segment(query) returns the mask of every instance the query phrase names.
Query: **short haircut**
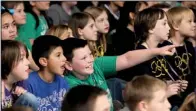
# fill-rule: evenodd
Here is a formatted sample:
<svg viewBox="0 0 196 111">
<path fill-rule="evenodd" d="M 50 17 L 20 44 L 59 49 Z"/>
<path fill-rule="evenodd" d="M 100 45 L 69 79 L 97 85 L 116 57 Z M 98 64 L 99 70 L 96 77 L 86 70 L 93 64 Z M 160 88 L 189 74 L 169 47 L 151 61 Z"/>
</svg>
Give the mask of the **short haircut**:
<svg viewBox="0 0 196 111">
<path fill-rule="evenodd" d="M 68 91 L 68 92 L 65 97 L 63 101 L 61 110 L 64 111 L 93 111 L 95 102 L 98 96 L 107 95 L 107 92 L 104 90 L 98 87 L 87 85 L 81 85 L 74 87 Z"/>
<path fill-rule="evenodd" d="M 161 8 L 159 9 L 167 8 L 171 8 L 171 5 L 167 3 L 159 3 L 158 4 L 154 4 L 154 5 L 150 7 L 152 8 Z"/>
<path fill-rule="evenodd" d="M 145 100 L 150 102 L 153 98 L 153 93 L 162 89 L 166 90 L 167 86 L 166 87 L 166 83 L 159 79 L 148 75 L 140 75 L 142 76 L 137 76 L 133 78 L 130 82 L 128 82 L 126 86 L 124 95 L 124 99 L 131 111 L 135 111 L 136 109 L 137 104 L 141 101 Z"/>
<path fill-rule="evenodd" d="M 146 41 L 147 38 L 149 34 L 149 30 L 153 29 L 155 26 L 157 22 L 157 20 L 163 19 L 166 14 L 162 9 L 154 8 L 149 8 L 145 9 L 137 14 L 137 15 L 134 22 L 134 29 L 136 36 L 139 39 L 136 41 L 141 42 Z"/>
<path fill-rule="evenodd" d="M 174 26 L 177 26 L 182 23 L 180 22 L 185 18 L 194 16 L 194 15 L 193 11 L 189 8 L 188 7 L 184 7 L 178 6 L 180 7 L 174 7 L 168 10 L 167 12 L 168 18 L 168 22 L 171 28 L 172 33 L 174 30 Z"/>
<path fill-rule="evenodd" d="M 6 80 L 8 75 L 10 74 L 13 69 L 17 64 L 19 61 L 21 57 L 21 48 L 25 48 L 24 49 L 26 52 L 26 57 L 28 57 L 28 52 L 26 46 L 22 43 L 18 41 L 14 40 L 2 40 L 1 45 L 1 60 L 2 72 L 1 76 L 3 80 Z"/>
<path fill-rule="evenodd" d="M 61 41 L 58 37 L 50 35 L 42 35 L 44 36 L 39 36 L 37 39 L 36 38 L 32 47 L 32 56 L 35 62 L 42 71 L 43 66 L 39 63 L 39 59 L 42 57 L 47 58 L 49 58 L 50 55 L 53 50 L 58 47 L 61 46 Z"/>
<path fill-rule="evenodd" d="M 83 29 L 88 23 L 90 19 L 91 19 L 95 20 L 93 16 L 88 13 L 84 12 L 76 12 L 78 13 L 74 13 L 69 21 L 68 25 L 71 29 L 73 33 L 73 36 L 79 38 L 80 36 L 78 32 L 78 28 L 79 28 Z"/>
<path fill-rule="evenodd" d="M 87 44 L 88 46 L 88 44 L 87 40 L 80 39 L 76 38 L 68 38 L 64 40 L 62 40 L 62 44 L 64 55 L 64 56 L 68 59 L 66 60 L 71 62 L 74 55 L 73 56 L 73 51 L 76 49 L 85 47 Z"/>
</svg>

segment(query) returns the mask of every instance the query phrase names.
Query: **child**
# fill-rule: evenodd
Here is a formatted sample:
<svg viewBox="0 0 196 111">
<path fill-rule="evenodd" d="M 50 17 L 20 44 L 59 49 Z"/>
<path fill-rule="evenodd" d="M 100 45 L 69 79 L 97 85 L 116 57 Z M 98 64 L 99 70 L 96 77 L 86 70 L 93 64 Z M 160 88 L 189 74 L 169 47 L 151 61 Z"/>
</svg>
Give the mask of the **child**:
<svg viewBox="0 0 196 111">
<path fill-rule="evenodd" d="M 45 34 L 48 28 L 48 25 L 43 13 L 43 11 L 44 11 L 48 10 L 50 2 L 44 2 L 30 1 L 26 1 L 24 2 L 25 6 L 25 12 L 27 12 L 26 15 L 26 23 L 23 25 L 19 26 L 18 34 L 19 38 L 17 39 L 23 41 L 27 48 L 31 50 L 34 39 L 36 39 L 38 36 L 43 35 Z"/>
<path fill-rule="evenodd" d="M 1 39 L 4 40 L 14 40 L 17 36 L 17 29 L 15 21 L 13 18 L 13 17 L 9 11 L 9 10 L 6 9 L 2 7 L 1 10 L 1 16 L 2 14 L 1 18 L 2 22 L 1 23 L 2 31 L 1 29 L 2 34 Z"/>
<path fill-rule="evenodd" d="M 23 1 L 3 1 L 2 4 L 3 7 L 9 9 L 9 10 L 13 10 L 13 17 L 17 25 L 21 25 L 26 23 L 26 15 L 24 11 L 24 5 Z"/>
<path fill-rule="evenodd" d="M 96 46 L 94 50 L 95 50 L 95 57 L 101 56 L 105 55 L 103 54 L 106 53 L 107 45 L 106 40 L 106 36 L 105 38 L 106 34 L 109 32 L 109 25 L 108 16 L 106 10 L 102 8 L 98 7 L 88 7 L 83 11 L 88 13 L 90 14 L 94 17 L 95 21 L 95 25 L 98 30 L 98 39 L 95 44 Z"/>
<path fill-rule="evenodd" d="M 169 55 L 173 52 L 169 52 L 175 47 L 173 46 L 158 48 L 150 49 L 146 50 L 130 51 L 122 55 L 118 56 L 98 57 L 94 62 L 94 58 L 87 44 L 87 41 L 85 40 L 74 38 L 69 38 L 64 40 L 63 40 L 62 44 L 63 44 L 64 55 L 65 55 L 68 61 L 65 65 L 66 69 L 70 71 L 65 77 L 71 87 L 72 87 L 83 84 L 96 86 L 102 88 L 108 92 L 108 96 L 111 104 L 111 97 L 110 92 L 106 83 L 105 76 L 107 77 L 108 76 L 113 75 L 118 71 L 128 68 L 145 61 L 149 59 L 150 59 L 156 55 L 160 54 L 161 55 Z"/>
<path fill-rule="evenodd" d="M 62 40 L 63 40 L 69 37 L 73 37 L 72 32 L 72 30 L 66 25 L 55 25 L 57 26 L 53 26 L 47 31 L 46 35 L 53 35 L 58 37 Z"/>
<path fill-rule="evenodd" d="M 63 102 L 62 107 L 62 111 L 110 111 L 110 105 L 109 101 L 107 97 L 107 92 L 102 89 L 98 87 L 87 85 L 79 85 L 69 90 L 69 91 L 66 95 Z M 77 93 L 80 92 L 80 94 Z"/>
<path fill-rule="evenodd" d="M 131 111 L 170 111 L 171 106 L 169 102 L 168 101 L 166 92 L 167 88 L 167 87 L 166 83 L 158 79 L 151 76 L 145 75 L 141 75 L 143 76 L 138 76 L 134 77 L 131 81 L 127 83 L 124 94 L 124 98 L 127 105 Z"/>
<path fill-rule="evenodd" d="M 66 59 L 63 54 L 63 50 L 61 46 L 61 40 L 57 37 L 49 35 L 45 35 L 37 38 L 34 43 L 32 49 L 32 55 L 35 62 L 38 66 L 39 66 L 40 70 L 35 72 L 30 73 L 29 78 L 25 81 L 27 85 L 27 90 L 36 96 L 39 103 L 38 110 L 39 111 L 47 110 L 48 111 L 56 111 L 60 109 L 61 107 L 61 103 L 65 94 L 69 88 L 67 82 L 59 75 L 62 75 L 65 70 L 64 66 L 65 64 Z"/>
<path fill-rule="evenodd" d="M 195 31 L 196 25 L 194 22 L 194 14 L 191 9 L 190 9 L 186 7 L 174 7 L 170 9 L 169 9 L 167 13 L 168 17 L 169 24 L 171 28 L 171 35 L 169 39 L 163 43 L 162 42 L 162 46 L 171 45 L 173 44 L 177 46 L 176 49 L 175 54 L 172 56 L 166 56 L 166 59 L 171 66 L 172 67 L 173 67 L 176 72 L 181 78 L 183 80 L 188 81 L 188 86 L 185 92 L 181 93 L 181 97 L 174 99 L 170 99 L 174 101 L 171 101 L 172 105 L 174 104 L 178 106 L 180 106 L 183 101 L 188 94 L 194 91 L 194 82 L 195 70 L 194 68 L 196 59 L 195 56 L 194 49 L 192 45 L 187 39 L 190 37 L 195 37 Z"/>
<path fill-rule="evenodd" d="M 35 111 L 37 108 L 38 104 L 35 96 L 25 90 L 25 86 L 23 80 L 27 79 L 28 78 L 29 70 L 29 61 L 27 60 L 28 54 L 26 47 L 21 43 L 17 41 L 8 40 L 4 40 L 0 43 L 2 43 L 1 60 L 2 71 L 1 76 L 2 80 L 1 85 L 2 90 L 1 94 L 2 99 L 1 104 L 2 109 L 8 108 L 12 106 L 27 106 L 32 107 Z"/>
<path fill-rule="evenodd" d="M 189 94 L 184 101 L 182 105 L 179 109 L 179 111 L 196 111 L 196 92 L 193 92 Z"/>
</svg>

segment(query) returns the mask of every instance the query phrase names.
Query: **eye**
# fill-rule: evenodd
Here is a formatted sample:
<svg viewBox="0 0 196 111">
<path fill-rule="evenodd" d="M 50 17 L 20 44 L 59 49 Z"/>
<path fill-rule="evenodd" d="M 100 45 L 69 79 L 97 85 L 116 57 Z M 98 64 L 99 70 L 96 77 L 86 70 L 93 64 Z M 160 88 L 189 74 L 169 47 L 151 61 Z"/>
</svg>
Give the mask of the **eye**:
<svg viewBox="0 0 196 111">
<path fill-rule="evenodd" d="M 5 25 L 1 28 L 5 29 L 8 29 L 9 25 Z"/>
</svg>

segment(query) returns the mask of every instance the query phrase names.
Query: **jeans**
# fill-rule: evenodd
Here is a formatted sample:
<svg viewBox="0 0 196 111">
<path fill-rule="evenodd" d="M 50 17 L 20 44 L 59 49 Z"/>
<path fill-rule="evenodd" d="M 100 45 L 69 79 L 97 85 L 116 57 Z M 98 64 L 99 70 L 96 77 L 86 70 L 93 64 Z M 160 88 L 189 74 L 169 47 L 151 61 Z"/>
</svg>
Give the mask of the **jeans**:
<svg viewBox="0 0 196 111">
<path fill-rule="evenodd" d="M 14 104 L 14 106 L 21 106 L 30 107 L 34 110 L 32 111 L 37 111 L 38 105 L 38 103 L 36 97 L 32 94 L 28 92 L 25 93 L 20 96 L 19 97 Z"/>
<path fill-rule="evenodd" d="M 116 78 L 110 78 L 112 79 L 107 79 L 107 84 L 111 93 L 112 98 L 113 100 L 117 100 L 121 102 L 121 103 L 125 103 L 124 102 L 122 94 L 122 90 L 125 88 L 126 82 L 126 81 Z"/>
</svg>

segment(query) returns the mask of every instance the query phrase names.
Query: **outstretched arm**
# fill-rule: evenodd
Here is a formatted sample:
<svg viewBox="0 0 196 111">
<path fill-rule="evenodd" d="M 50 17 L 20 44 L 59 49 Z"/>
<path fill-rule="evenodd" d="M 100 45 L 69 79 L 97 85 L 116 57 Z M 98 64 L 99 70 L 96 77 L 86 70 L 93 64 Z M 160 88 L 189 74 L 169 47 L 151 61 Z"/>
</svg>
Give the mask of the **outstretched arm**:
<svg viewBox="0 0 196 111">
<path fill-rule="evenodd" d="M 141 50 L 130 51 L 124 54 L 117 57 L 116 68 L 117 71 L 119 71 L 136 65 L 151 59 L 156 56 L 159 55 L 164 55 L 162 56 L 169 55 L 173 55 L 175 47 L 177 46 L 174 45 L 169 45 L 171 46 L 167 46 L 160 48 L 145 49 Z"/>
</svg>

